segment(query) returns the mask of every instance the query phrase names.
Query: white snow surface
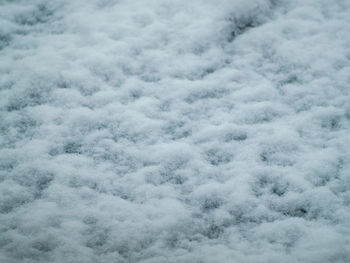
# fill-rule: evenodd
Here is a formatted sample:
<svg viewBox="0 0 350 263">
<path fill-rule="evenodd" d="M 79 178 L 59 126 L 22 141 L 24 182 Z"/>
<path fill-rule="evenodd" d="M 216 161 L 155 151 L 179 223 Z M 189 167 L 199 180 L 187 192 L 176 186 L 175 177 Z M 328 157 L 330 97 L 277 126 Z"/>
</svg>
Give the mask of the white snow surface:
<svg viewBox="0 0 350 263">
<path fill-rule="evenodd" d="M 350 0 L 111 0 L 0 0 L 0 263 L 53 263 L 183 263 L 297 263 L 350 263 Z"/>
</svg>

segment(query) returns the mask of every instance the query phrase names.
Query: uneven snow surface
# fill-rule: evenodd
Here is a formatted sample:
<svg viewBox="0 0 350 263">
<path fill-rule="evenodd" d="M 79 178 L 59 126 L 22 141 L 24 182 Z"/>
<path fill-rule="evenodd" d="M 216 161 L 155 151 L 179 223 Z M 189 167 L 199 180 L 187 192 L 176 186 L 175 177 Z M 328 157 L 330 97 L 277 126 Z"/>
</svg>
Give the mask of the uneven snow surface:
<svg viewBox="0 0 350 263">
<path fill-rule="evenodd" d="M 169 263 L 297 263 L 350 263 L 350 0 L 111 0 L 0 0 L 0 262 L 7 263 Z"/>
</svg>

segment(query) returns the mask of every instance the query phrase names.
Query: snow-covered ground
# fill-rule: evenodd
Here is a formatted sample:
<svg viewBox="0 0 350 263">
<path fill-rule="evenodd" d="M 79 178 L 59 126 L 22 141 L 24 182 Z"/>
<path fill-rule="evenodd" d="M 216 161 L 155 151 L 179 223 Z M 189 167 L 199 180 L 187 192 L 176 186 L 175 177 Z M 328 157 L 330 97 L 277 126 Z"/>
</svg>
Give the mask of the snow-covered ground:
<svg viewBox="0 0 350 263">
<path fill-rule="evenodd" d="M 350 0 L 217 0 L 0 0 L 0 263 L 52 262 L 57 263 L 183 263 L 277 263 L 315 262 L 346 263 L 350 261 Z"/>
</svg>

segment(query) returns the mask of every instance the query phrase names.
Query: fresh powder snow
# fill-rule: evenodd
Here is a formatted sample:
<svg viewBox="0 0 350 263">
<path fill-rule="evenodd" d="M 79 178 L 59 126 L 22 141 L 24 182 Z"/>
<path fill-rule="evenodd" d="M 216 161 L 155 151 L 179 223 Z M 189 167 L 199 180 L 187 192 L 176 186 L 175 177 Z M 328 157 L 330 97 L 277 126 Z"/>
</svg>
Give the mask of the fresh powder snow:
<svg viewBox="0 0 350 263">
<path fill-rule="evenodd" d="M 350 0 L 43 0 L 0 0 L 0 263 L 325 263 L 350 263 Z"/>
</svg>

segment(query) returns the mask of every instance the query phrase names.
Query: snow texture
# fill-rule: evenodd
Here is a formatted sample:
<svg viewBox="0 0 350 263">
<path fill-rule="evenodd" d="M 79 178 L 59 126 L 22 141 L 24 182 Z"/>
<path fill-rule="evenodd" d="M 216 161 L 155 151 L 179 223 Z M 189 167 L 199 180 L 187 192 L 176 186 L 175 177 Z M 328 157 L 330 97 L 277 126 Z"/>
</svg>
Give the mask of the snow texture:
<svg viewBox="0 0 350 263">
<path fill-rule="evenodd" d="M 298 262 L 331 263 L 346 263 L 350 261 L 350 0 L 152 0 L 0 0 L 0 262 L 7 263 L 128 263 L 218 263 L 294 263 Z"/>
</svg>

